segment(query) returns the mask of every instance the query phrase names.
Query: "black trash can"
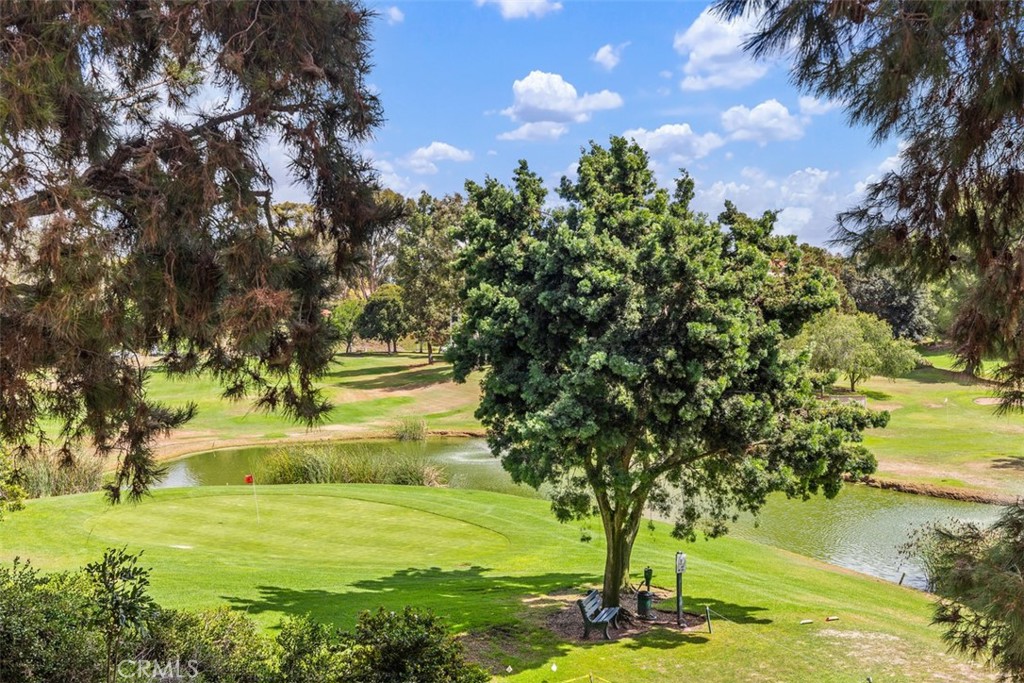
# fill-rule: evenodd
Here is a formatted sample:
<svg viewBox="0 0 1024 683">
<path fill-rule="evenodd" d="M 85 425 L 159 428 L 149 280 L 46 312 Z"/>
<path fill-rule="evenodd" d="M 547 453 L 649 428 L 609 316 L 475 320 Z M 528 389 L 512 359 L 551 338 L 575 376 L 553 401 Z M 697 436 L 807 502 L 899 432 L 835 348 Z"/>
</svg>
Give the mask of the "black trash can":
<svg viewBox="0 0 1024 683">
<path fill-rule="evenodd" d="M 654 594 L 648 591 L 639 591 L 637 594 L 637 617 L 643 620 L 653 620 L 653 609 L 652 611 Z"/>
</svg>

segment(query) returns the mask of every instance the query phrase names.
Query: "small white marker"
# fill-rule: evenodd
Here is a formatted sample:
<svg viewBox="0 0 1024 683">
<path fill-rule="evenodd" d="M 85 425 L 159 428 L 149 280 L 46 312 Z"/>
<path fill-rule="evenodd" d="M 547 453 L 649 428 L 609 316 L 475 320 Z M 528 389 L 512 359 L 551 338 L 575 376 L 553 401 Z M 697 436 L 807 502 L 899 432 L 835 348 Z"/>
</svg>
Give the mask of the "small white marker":
<svg viewBox="0 0 1024 683">
<path fill-rule="evenodd" d="M 510 665 L 508 665 L 506 669 L 507 674 L 508 673 L 512 673 L 513 669 L 514 668 Z"/>
<path fill-rule="evenodd" d="M 828 616 L 825 621 L 829 622 L 838 621 L 840 617 L 836 616 Z"/>
<path fill-rule="evenodd" d="M 813 620 L 809 619 L 804 619 L 806 620 L 801 620 L 800 623 L 801 625 L 805 625 L 813 623 Z"/>
</svg>

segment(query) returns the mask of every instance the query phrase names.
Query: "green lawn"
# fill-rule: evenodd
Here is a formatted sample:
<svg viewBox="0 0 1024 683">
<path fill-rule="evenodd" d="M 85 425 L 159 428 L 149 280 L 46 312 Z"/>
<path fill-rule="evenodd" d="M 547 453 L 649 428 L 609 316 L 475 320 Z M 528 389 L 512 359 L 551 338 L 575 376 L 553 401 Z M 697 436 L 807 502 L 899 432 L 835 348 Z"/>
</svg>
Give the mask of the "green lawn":
<svg viewBox="0 0 1024 683">
<path fill-rule="evenodd" d="M 285 438 L 336 437 L 378 435 L 402 417 L 423 417 L 431 430 L 479 430 L 480 426 L 473 416 L 479 397 L 479 385 L 474 379 L 462 385 L 452 382 L 450 365 L 440 362 L 428 366 L 425 354 L 402 353 L 392 356 L 381 354 L 338 355 L 331 370 L 320 384 L 335 407 L 321 427 L 311 432 L 281 416 L 253 409 L 252 400 L 229 401 L 221 398 L 222 388 L 216 380 L 207 376 L 168 379 L 160 370 L 155 370 L 148 385 L 150 397 L 170 405 L 181 405 L 191 400 L 198 405 L 198 416 L 160 445 L 160 451 L 171 454 Z"/>
<path fill-rule="evenodd" d="M 929 605 L 926 595 L 768 547 L 729 538 L 685 546 L 691 558 L 684 588 L 689 609 L 707 604 L 730 620 L 715 620 L 713 633 L 679 633 L 662 629 L 609 644 L 567 642 L 542 626 L 556 601 L 544 597 L 568 588 L 575 593 L 598 581 L 603 561 L 602 541 L 581 542 L 579 528 L 557 524 L 543 501 L 477 491 L 359 485 L 260 487 L 260 523 L 256 522 L 252 489 L 239 487 L 163 490 L 136 506 L 109 507 L 95 494 L 34 501 L 0 525 L 0 561 L 22 556 L 47 569 L 73 568 L 98 557 L 106 545 L 145 551 L 144 562 L 154 568 L 152 590 L 159 602 L 176 608 L 231 604 L 273 629 L 284 615 L 309 613 L 319 619 L 351 626 L 358 611 L 382 605 L 393 608 L 408 604 L 435 609 L 467 636 L 474 655 L 496 672 L 513 667 L 509 681 L 568 681 L 591 672 L 606 681 L 656 682 L 697 678 L 704 682 L 765 681 L 891 681 L 990 680 L 959 660 L 944 654 L 938 630 L 928 625 Z M 633 567 L 654 566 L 656 586 L 671 587 L 670 563 L 680 543 L 669 538 L 664 525 L 640 532 Z"/>
<path fill-rule="evenodd" d="M 861 391 L 869 397 L 869 407 L 890 410 L 891 420 L 887 428 L 874 431 L 867 436 L 866 443 L 879 460 L 878 477 L 883 478 L 982 491 L 1013 496 L 1024 492 L 1024 414 L 998 416 L 994 406 L 976 403 L 977 399 L 992 399 L 992 386 L 950 370 L 952 363 L 950 356 L 933 352 L 928 355 L 934 367 L 917 369 L 906 378 L 893 381 L 877 378 L 865 383 Z"/>
</svg>

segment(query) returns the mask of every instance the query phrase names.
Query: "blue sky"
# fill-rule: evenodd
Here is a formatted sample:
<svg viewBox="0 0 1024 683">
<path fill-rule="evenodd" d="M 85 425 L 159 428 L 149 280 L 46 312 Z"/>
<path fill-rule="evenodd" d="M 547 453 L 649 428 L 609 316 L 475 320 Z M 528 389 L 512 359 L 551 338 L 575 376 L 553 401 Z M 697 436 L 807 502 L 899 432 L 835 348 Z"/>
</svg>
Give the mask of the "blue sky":
<svg viewBox="0 0 1024 683">
<path fill-rule="evenodd" d="M 621 133 L 633 137 L 650 152 L 661 183 L 668 186 L 679 167 L 686 167 L 698 182 L 697 208 L 716 215 L 727 197 L 745 211 L 781 210 L 780 229 L 817 244 L 827 241 L 835 213 L 855 201 L 864 183 L 895 162 L 896 141 L 872 146 L 868 130 L 849 127 L 840 106 L 807 97 L 789 84 L 786 63 L 755 63 L 738 49 L 750 22 L 723 24 L 707 12 L 704 2 L 582 2 L 542 0 L 466 0 L 372 4 L 380 14 L 374 32 L 374 68 L 368 81 L 379 90 L 387 121 L 368 148 L 386 185 L 411 196 L 424 189 L 436 195 L 461 191 L 466 179 L 482 180 L 487 174 L 507 181 L 518 160 L 524 157 L 552 190 L 563 174 L 572 173 L 581 146 Z"/>
</svg>

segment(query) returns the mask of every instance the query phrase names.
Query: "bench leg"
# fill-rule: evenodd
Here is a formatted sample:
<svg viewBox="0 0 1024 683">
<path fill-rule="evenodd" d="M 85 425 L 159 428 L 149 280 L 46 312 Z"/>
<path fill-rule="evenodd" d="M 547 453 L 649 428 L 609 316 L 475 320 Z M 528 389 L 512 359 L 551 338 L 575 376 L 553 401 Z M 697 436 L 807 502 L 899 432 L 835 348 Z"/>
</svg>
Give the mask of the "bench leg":
<svg viewBox="0 0 1024 683">
<path fill-rule="evenodd" d="M 584 625 L 584 640 L 589 639 L 589 634 L 590 626 L 587 622 Z"/>
<path fill-rule="evenodd" d="M 610 624 L 610 622 L 605 622 L 603 625 L 603 635 L 605 640 L 610 640 L 610 637 L 608 631 Z"/>
</svg>

